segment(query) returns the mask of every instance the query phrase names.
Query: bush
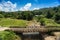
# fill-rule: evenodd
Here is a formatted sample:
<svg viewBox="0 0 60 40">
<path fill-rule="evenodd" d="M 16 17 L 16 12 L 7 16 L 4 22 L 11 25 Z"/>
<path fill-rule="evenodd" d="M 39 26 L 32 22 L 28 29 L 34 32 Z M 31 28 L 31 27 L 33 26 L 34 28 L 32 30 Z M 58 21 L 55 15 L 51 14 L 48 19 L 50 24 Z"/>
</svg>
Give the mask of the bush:
<svg viewBox="0 0 60 40">
<path fill-rule="evenodd" d="M 14 32 L 10 31 L 4 31 L 0 32 L 0 40 L 21 40 L 19 36 L 17 36 Z"/>
</svg>

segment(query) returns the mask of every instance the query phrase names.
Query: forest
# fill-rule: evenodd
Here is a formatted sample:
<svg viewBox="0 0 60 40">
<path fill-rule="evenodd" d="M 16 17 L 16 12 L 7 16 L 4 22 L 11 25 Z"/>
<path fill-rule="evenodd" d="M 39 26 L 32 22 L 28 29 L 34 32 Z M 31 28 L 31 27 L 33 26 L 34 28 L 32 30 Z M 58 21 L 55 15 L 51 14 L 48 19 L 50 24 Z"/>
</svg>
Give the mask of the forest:
<svg viewBox="0 0 60 40">
<path fill-rule="evenodd" d="M 33 10 L 33 11 L 16 11 L 16 12 L 4 12 L 4 11 L 0 11 L 0 24 L 1 24 L 1 26 L 3 26 L 4 22 L 3 23 L 4 19 L 6 19 L 6 18 L 10 18 L 10 21 L 11 19 L 17 19 L 18 20 L 32 21 L 32 20 L 36 20 L 37 22 L 40 22 L 40 23 L 42 26 L 60 26 L 60 6 L 57 6 L 57 7 L 49 7 L 49 8 L 43 8 L 38 10 Z M 3 24 L 1 24 L 1 21 Z M 19 24 L 20 25 L 22 22 Z M 7 19 L 8 21 L 9 19 Z M 2 20 L 3 20 L 3 21 Z M 9 21 L 8 22 L 9 22 Z"/>
</svg>

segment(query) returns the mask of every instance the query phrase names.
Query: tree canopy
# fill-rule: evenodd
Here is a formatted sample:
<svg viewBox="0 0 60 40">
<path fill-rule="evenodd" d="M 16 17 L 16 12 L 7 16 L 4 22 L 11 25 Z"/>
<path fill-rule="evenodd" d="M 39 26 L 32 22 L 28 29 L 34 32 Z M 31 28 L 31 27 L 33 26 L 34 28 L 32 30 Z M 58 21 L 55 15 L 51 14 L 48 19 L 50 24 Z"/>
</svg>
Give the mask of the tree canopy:
<svg viewBox="0 0 60 40">
<path fill-rule="evenodd" d="M 4 18 L 2 17 L 7 18 L 19 19 L 28 20 L 28 21 L 31 20 L 37 15 L 40 16 L 38 15 L 42 15 L 46 18 L 55 20 L 55 22 L 60 23 L 60 6 L 55 7 L 45 8 L 42 9 L 30 11 L 22 11 L 10 12 L 6 12 L 0 11 L 0 18 Z"/>
</svg>

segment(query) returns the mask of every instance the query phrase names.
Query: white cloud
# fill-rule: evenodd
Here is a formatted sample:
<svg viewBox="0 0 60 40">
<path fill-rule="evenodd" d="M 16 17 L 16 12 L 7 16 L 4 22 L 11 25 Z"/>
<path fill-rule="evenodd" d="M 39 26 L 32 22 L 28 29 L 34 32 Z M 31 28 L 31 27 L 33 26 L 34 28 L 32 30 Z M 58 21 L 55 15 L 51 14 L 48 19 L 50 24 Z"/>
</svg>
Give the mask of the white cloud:
<svg viewBox="0 0 60 40">
<path fill-rule="evenodd" d="M 15 11 L 17 4 L 15 3 L 13 4 L 12 2 L 8 1 L 6 2 L 2 3 L 4 2 L 0 3 L 0 11 L 5 11 L 6 12 L 11 11 Z"/>
<path fill-rule="evenodd" d="M 11 11 L 7 8 L 4 8 L 3 11 L 7 12 Z"/>
<path fill-rule="evenodd" d="M 32 10 L 39 10 L 39 8 L 35 8 Z"/>
<path fill-rule="evenodd" d="M 2 10 L 2 6 L 0 6 L 0 12 Z"/>
<path fill-rule="evenodd" d="M 30 4 L 32 3 L 28 3 L 23 7 L 19 9 L 22 11 L 28 11 L 32 5 Z"/>
</svg>

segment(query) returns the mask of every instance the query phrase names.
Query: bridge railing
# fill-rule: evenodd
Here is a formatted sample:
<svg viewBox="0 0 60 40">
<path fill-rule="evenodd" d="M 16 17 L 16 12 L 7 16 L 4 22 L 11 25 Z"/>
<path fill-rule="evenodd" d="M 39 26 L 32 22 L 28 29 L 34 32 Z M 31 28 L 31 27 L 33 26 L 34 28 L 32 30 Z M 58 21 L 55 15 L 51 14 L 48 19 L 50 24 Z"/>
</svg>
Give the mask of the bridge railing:
<svg viewBox="0 0 60 40">
<path fill-rule="evenodd" d="M 60 28 L 60 26 L 45 26 L 45 28 Z"/>
<path fill-rule="evenodd" d="M 7 30 L 10 30 L 20 32 L 43 32 L 54 31 L 60 31 L 60 28 L 11 28 Z"/>
</svg>

